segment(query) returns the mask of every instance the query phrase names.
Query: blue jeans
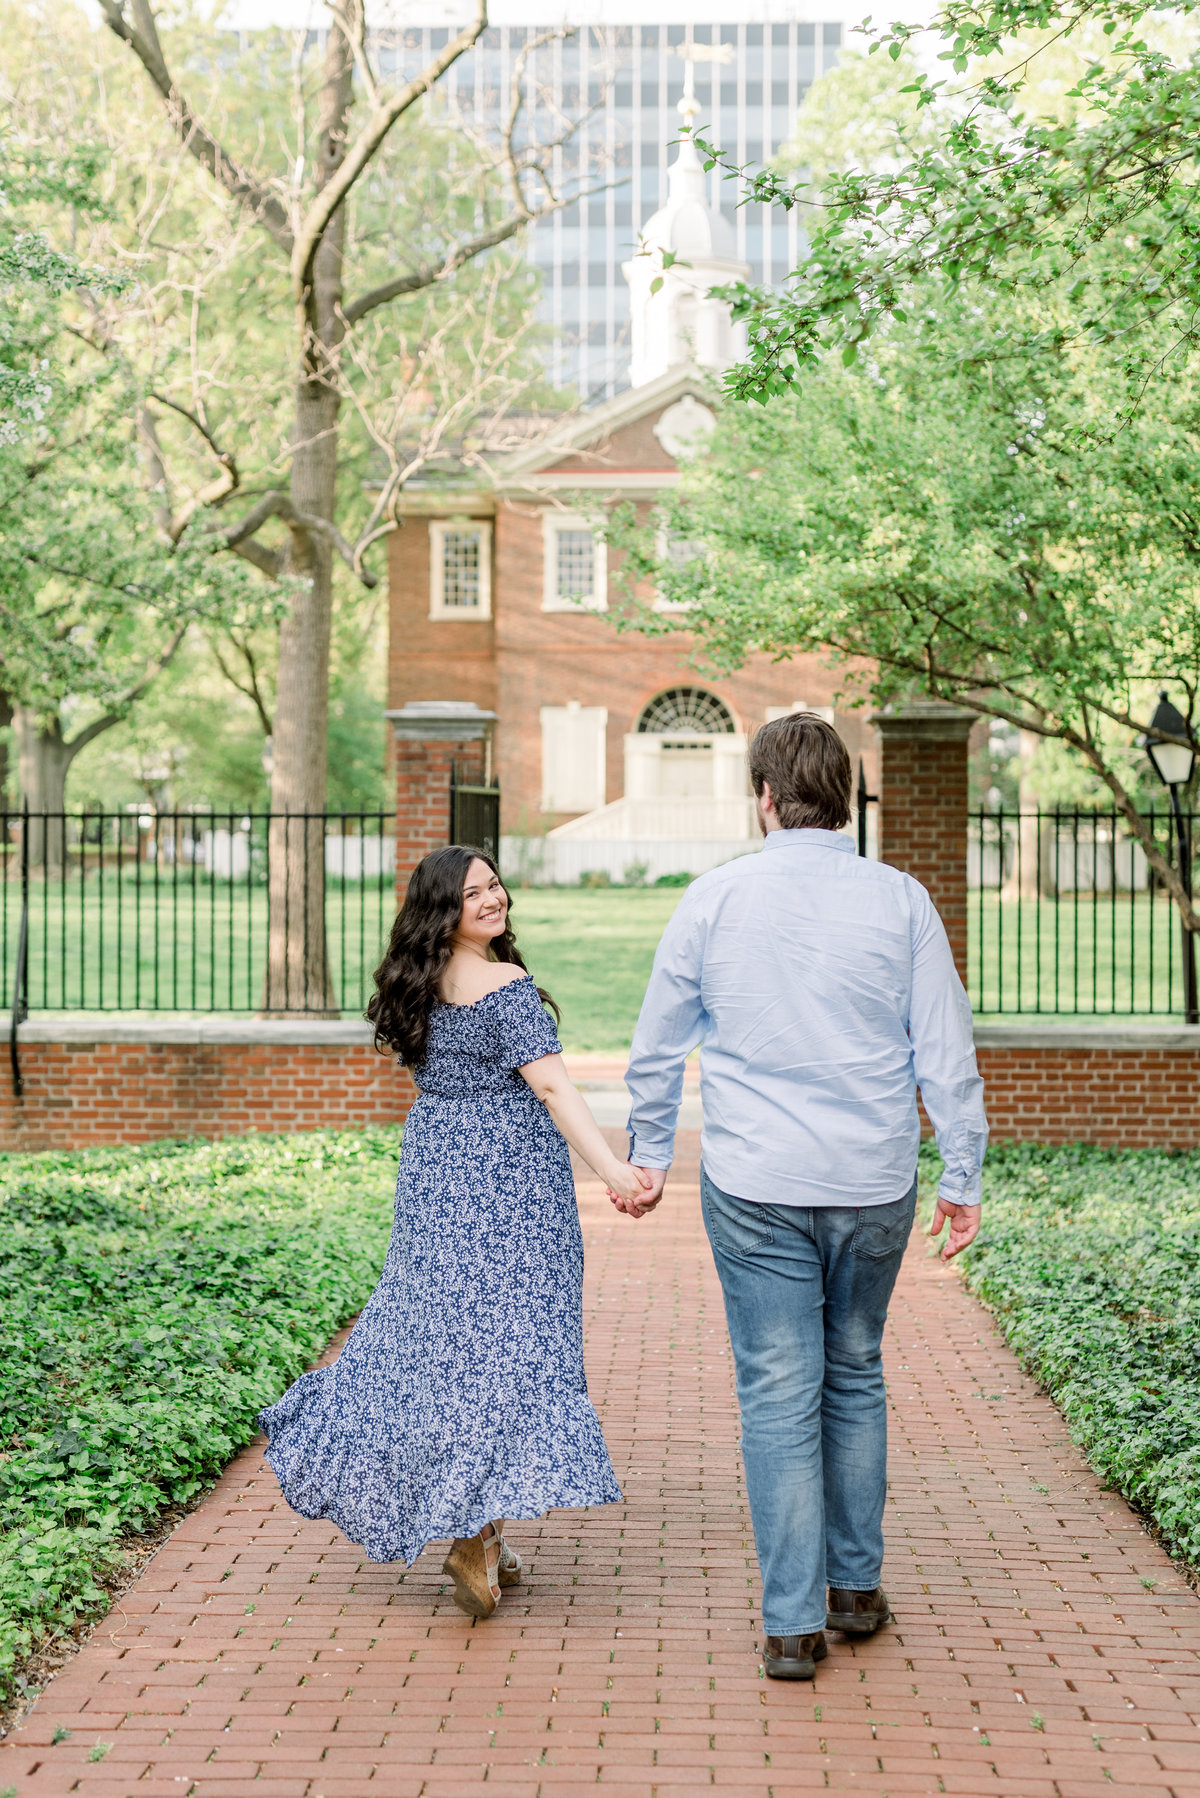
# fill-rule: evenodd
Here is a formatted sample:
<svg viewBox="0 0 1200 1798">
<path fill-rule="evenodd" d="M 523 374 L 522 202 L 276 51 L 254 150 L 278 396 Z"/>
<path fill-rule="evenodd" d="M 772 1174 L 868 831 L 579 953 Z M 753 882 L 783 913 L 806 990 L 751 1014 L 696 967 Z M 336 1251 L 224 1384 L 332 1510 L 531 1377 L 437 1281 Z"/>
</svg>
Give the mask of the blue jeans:
<svg viewBox="0 0 1200 1798">
<path fill-rule="evenodd" d="M 701 1172 L 702 1210 L 722 1287 L 735 1364 L 742 1428 L 742 1450 L 756 1547 L 763 1581 L 763 1622 L 767 1636 L 803 1635 L 825 1628 L 827 1585 L 866 1592 L 880 1584 L 883 1555 L 882 1517 L 886 1493 L 886 1402 L 881 1347 L 883 1324 L 915 1213 L 917 1182 L 900 1200 L 867 1208 L 763 1206 L 723 1193 Z"/>
</svg>

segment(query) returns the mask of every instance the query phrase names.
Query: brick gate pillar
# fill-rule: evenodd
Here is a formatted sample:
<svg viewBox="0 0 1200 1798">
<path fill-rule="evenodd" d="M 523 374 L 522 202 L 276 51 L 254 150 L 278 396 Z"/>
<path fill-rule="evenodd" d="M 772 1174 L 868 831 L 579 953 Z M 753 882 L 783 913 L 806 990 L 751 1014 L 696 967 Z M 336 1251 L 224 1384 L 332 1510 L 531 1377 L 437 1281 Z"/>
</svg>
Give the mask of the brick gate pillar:
<svg viewBox="0 0 1200 1798">
<path fill-rule="evenodd" d="M 927 888 L 945 926 L 958 971 L 965 983 L 967 975 L 967 941 L 968 739 L 977 715 L 948 705 L 926 701 L 875 716 L 882 739 L 880 790 L 880 859 L 912 875 Z"/>
<path fill-rule="evenodd" d="M 461 780 L 484 781 L 490 776 L 491 735 L 497 715 L 470 702 L 414 702 L 385 714 L 393 726 L 396 788 L 396 845 L 395 866 L 397 902 L 402 903 L 410 874 L 425 854 L 448 843 L 451 773 L 456 765 Z"/>
</svg>

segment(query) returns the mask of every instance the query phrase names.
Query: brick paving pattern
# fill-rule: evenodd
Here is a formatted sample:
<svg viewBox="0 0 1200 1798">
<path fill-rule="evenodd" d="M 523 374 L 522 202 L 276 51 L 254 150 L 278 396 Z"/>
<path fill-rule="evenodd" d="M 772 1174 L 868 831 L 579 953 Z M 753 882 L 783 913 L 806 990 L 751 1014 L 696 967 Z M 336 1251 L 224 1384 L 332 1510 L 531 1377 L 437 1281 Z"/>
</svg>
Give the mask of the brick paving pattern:
<svg viewBox="0 0 1200 1798">
<path fill-rule="evenodd" d="M 490 1622 L 474 1624 L 454 1609 L 435 1548 L 412 1571 L 370 1564 L 329 1525 L 292 1516 L 255 1447 L 241 1454 L 0 1754 L 0 1795 L 157 1798 L 452 1798 L 486 1784 L 512 1798 L 559 1798 L 591 1786 L 630 1798 L 660 1798 L 718 1788 L 750 1798 L 787 1798 L 820 1790 L 1017 1798 L 1189 1798 L 1200 1793 L 1200 1603 L 1127 1508 L 1086 1469 L 1055 1410 L 1026 1379 L 958 1278 L 913 1241 L 887 1333 L 893 1453 L 886 1578 L 897 1621 L 882 1637 L 853 1646 L 836 1636 L 813 1685 L 766 1682 L 759 1666 L 755 1565 L 740 1471 L 728 1341 L 694 1187 L 678 1186 L 658 1217 L 635 1226 L 615 1216 L 596 1187 L 583 1187 L 589 1375 L 627 1498 L 624 1504 L 518 1525 L 510 1532 L 531 1573 Z"/>
</svg>

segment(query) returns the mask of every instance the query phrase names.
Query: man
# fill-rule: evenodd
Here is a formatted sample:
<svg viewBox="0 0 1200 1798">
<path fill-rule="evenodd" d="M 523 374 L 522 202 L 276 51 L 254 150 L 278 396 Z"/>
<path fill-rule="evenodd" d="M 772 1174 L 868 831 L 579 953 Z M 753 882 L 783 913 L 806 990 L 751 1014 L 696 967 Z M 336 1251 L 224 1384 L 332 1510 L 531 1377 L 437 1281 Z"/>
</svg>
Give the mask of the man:
<svg viewBox="0 0 1200 1798">
<path fill-rule="evenodd" d="M 620 1206 L 638 1217 L 659 1203 L 670 1164 L 686 1055 L 700 1041 L 703 1113 L 701 1205 L 723 1292 L 735 1362 L 748 1493 L 762 1579 L 765 1671 L 774 1678 L 809 1679 L 827 1651 L 825 1629 L 869 1636 L 890 1617 L 881 1579 L 886 1468 L 886 1404 L 881 1351 L 883 1324 L 916 1208 L 919 1085 L 945 1167 L 931 1234 L 950 1222 L 945 1258 L 968 1246 L 979 1227 L 981 1169 L 987 1135 L 969 1008 L 940 920 L 924 888 L 905 873 L 859 857 L 842 829 L 850 819 L 851 764 L 837 731 L 812 713 L 770 721 L 755 734 L 748 756 L 764 852 L 727 863 L 692 883 L 662 937 L 636 1031 L 628 1072 L 630 1161 L 651 1176 L 646 1197 Z"/>
</svg>

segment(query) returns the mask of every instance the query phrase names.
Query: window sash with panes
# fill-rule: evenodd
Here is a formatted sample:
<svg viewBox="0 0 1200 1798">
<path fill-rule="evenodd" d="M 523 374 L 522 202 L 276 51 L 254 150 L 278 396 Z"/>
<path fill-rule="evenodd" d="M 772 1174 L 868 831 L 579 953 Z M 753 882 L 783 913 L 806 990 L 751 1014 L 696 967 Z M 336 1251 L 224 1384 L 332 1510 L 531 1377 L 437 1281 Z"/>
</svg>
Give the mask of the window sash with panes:
<svg viewBox="0 0 1200 1798">
<path fill-rule="evenodd" d="M 442 535 L 442 566 L 441 603 L 444 608 L 478 610 L 481 597 L 481 535 L 478 531 L 448 530 Z"/>
<path fill-rule="evenodd" d="M 431 616 L 438 618 L 488 618 L 490 614 L 490 528 L 485 524 L 454 523 L 438 521 L 431 526 Z"/>
<path fill-rule="evenodd" d="M 559 601 L 570 604 L 592 604 L 595 598 L 596 546 L 592 532 L 582 529 L 560 529 L 556 531 L 555 593 Z"/>
<path fill-rule="evenodd" d="M 607 561 L 604 539 L 597 537 L 591 520 L 585 516 L 552 510 L 544 516 L 544 570 L 543 611 L 605 611 L 607 607 Z"/>
</svg>

